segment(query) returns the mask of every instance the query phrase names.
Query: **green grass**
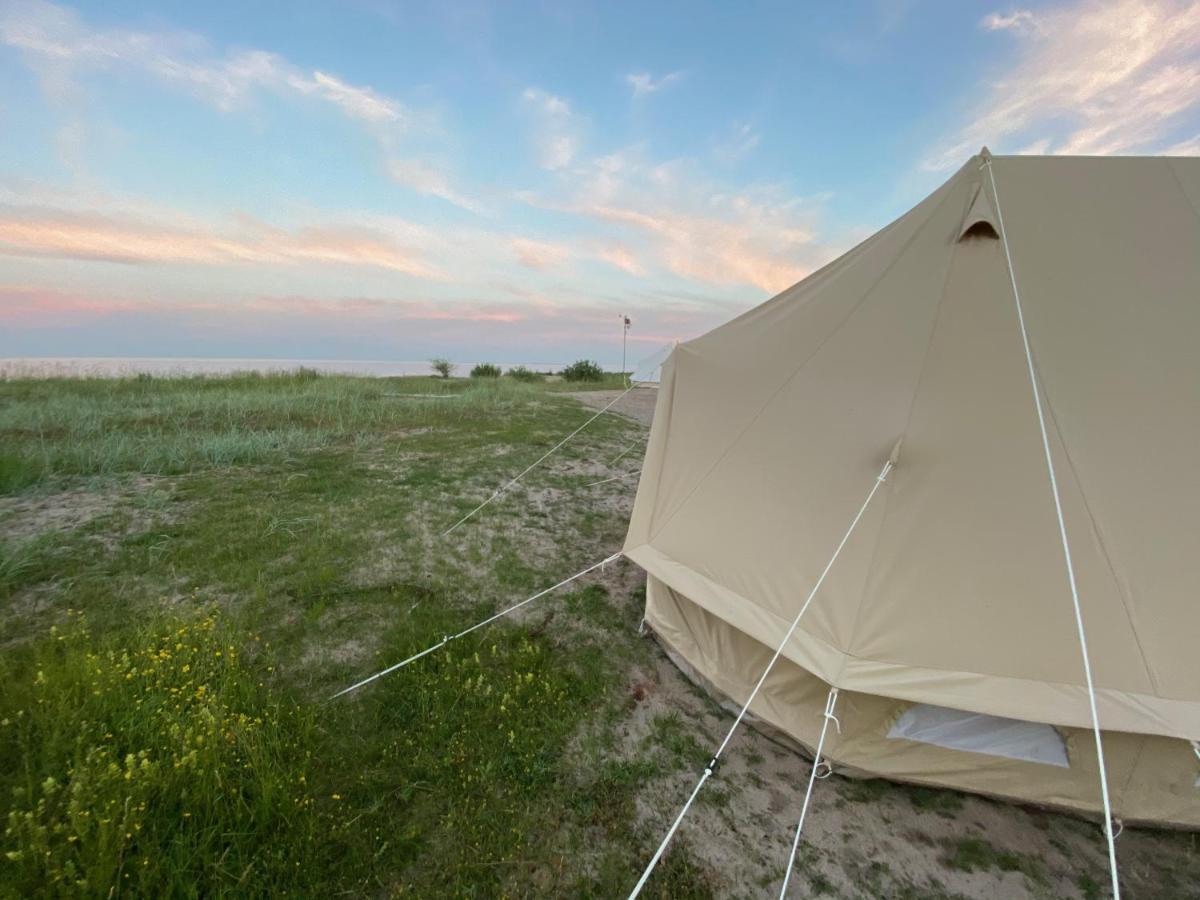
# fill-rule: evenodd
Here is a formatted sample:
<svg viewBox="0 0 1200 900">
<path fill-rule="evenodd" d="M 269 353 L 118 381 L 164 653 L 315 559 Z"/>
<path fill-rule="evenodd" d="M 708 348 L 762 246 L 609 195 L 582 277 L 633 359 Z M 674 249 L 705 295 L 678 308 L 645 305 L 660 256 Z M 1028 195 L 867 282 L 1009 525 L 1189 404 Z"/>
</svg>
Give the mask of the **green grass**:
<svg viewBox="0 0 1200 900">
<path fill-rule="evenodd" d="M 0 814 L 9 822 L 0 857 L 0 896 L 333 896 L 611 896 L 629 888 L 660 836 L 636 822 L 635 797 L 661 769 L 653 759 L 621 759 L 611 736 L 628 705 L 624 674 L 654 652 L 645 641 L 612 642 L 612 634 L 635 625 L 643 598 L 589 586 L 539 602 L 521 622 L 501 622 L 334 703 L 335 690 L 613 552 L 625 523 L 570 502 L 572 486 L 591 477 L 543 469 L 443 542 L 437 534 L 593 414 L 557 392 L 562 385 L 503 379 L 365 379 L 297 374 L 219 378 L 0 380 L 0 642 L 6 688 L 0 705 Z M 636 425 L 605 415 L 554 459 L 557 467 L 583 466 L 616 454 L 638 434 Z M 707 877 L 681 841 L 664 860 L 647 896 L 709 897 Z M 538 490 L 564 499 L 529 502 Z M 87 630 L 68 609 L 86 610 Z"/>
<path fill-rule="evenodd" d="M 235 896 L 294 893 L 321 882 L 336 857 L 322 836 L 345 826 L 345 811 L 314 792 L 315 711 L 272 696 L 261 681 L 271 669 L 256 643 L 241 652 L 244 636 L 210 616 L 189 615 L 137 626 L 119 636 L 94 637 L 79 618 L 4 659 L 1 672 L 6 688 L 0 700 L 0 777 L 7 801 L 0 894 L 11 897 L 128 895 L 155 896 Z"/>
</svg>

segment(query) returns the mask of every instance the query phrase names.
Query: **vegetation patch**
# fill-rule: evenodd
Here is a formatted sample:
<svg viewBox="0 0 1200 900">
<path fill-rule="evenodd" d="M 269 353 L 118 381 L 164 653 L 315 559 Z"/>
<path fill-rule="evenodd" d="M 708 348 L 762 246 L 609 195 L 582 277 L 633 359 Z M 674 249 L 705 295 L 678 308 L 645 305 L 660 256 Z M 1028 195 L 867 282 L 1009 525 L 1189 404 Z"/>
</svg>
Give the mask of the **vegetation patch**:
<svg viewBox="0 0 1200 900">
<path fill-rule="evenodd" d="M 242 638 L 214 615 L 165 618 L 127 631 L 120 640 L 94 637 L 81 616 L 72 615 L 62 628 L 4 658 L 2 675 L 6 687 L 0 699 L 0 785 L 9 800 L 0 866 L 6 896 L 72 895 L 213 896 L 298 892 L 322 881 L 333 858 L 323 836 L 345 824 L 340 808 L 315 794 L 313 766 L 316 732 L 312 713 L 271 693 L 265 686 L 273 667 L 257 641 L 243 651 Z"/>
<path fill-rule="evenodd" d="M 594 361 L 588 360 L 578 360 L 562 370 L 561 375 L 564 380 L 572 382 L 598 382 L 603 380 L 605 376 L 604 371 L 600 365 Z"/>
</svg>

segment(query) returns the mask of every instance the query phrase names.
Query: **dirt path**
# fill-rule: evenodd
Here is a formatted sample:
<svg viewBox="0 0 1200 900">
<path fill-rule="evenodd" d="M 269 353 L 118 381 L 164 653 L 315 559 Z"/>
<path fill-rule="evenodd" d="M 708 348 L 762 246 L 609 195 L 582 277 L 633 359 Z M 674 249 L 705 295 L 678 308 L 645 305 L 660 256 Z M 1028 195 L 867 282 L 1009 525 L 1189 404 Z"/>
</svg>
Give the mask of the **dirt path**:
<svg viewBox="0 0 1200 900">
<path fill-rule="evenodd" d="M 659 389 L 655 386 L 639 386 L 624 397 L 612 407 L 611 412 L 618 413 L 647 427 L 651 425 Z M 562 395 L 574 398 L 586 406 L 597 409 L 602 408 L 620 395 L 622 391 L 606 390 L 587 392 L 569 392 Z"/>
</svg>

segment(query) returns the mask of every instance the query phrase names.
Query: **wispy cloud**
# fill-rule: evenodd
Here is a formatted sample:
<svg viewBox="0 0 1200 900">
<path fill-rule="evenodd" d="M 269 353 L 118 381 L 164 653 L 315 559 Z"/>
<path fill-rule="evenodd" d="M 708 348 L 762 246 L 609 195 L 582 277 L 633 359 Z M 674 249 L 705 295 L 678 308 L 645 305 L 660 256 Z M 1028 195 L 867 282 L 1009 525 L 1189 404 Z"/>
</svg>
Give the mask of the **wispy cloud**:
<svg viewBox="0 0 1200 900">
<path fill-rule="evenodd" d="M 628 74 L 625 80 L 632 90 L 632 95 L 634 99 L 640 98 L 655 93 L 680 80 L 683 76 L 682 71 L 674 71 L 656 78 L 649 72 L 638 72 Z"/>
<path fill-rule="evenodd" d="M 423 194 L 439 197 L 450 203 L 472 212 L 481 213 L 486 210 L 481 203 L 457 191 L 452 185 L 449 175 L 437 164 L 428 160 L 415 158 L 406 159 L 394 158 L 387 161 L 387 174 L 395 182 Z"/>
<path fill-rule="evenodd" d="M 713 154 L 718 161 L 728 164 L 734 163 L 743 159 L 753 152 L 759 145 L 761 141 L 761 135 L 750 123 L 742 121 L 735 121 L 731 125 L 727 134 L 720 138 L 714 146 Z"/>
<path fill-rule="evenodd" d="M 134 70 L 182 88 L 226 111 L 249 101 L 258 90 L 315 98 L 331 105 L 351 119 L 367 123 L 403 125 L 412 118 L 404 104 L 367 86 L 355 85 L 323 71 L 302 69 L 276 54 L 262 50 L 240 50 L 219 56 L 201 37 L 187 32 L 92 29 L 73 10 L 36 0 L 7 3 L 0 11 L 0 43 L 16 48 L 31 58 L 46 79 L 56 84 L 81 69 Z"/>
<path fill-rule="evenodd" d="M 537 121 L 535 140 L 541 167 L 548 170 L 562 170 L 573 161 L 583 143 L 581 134 L 583 123 L 578 115 L 573 112 L 569 103 L 560 97 L 535 86 L 524 89 L 522 98 L 527 107 L 532 111 Z"/>
<path fill-rule="evenodd" d="M 695 160 L 676 160 L 658 163 L 645 159 L 639 150 L 600 157 L 573 169 L 561 196 L 526 195 L 527 202 L 592 220 L 600 225 L 625 251 L 619 255 L 607 253 L 601 258 L 628 271 L 664 269 L 680 277 L 700 283 L 722 286 L 751 285 L 771 294 L 801 279 L 828 255 L 829 248 L 817 240 L 815 229 L 816 205 L 791 196 L 777 186 L 755 185 L 733 191 L 713 181 Z"/>
<path fill-rule="evenodd" d="M 544 270 L 559 267 L 567 261 L 571 254 L 570 248 L 561 243 L 534 240 L 526 238 L 514 238 L 511 243 L 512 248 L 517 259 L 521 265 L 531 269 Z"/>
<path fill-rule="evenodd" d="M 91 28 L 75 11 L 40 0 L 12 0 L 0 4 L 0 44 L 18 50 L 39 76 L 45 93 L 65 118 L 59 130 L 58 142 L 63 160 L 75 170 L 84 172 L 86 147 L 109 126 L 94 121 L 94 105 L 85 100 L 78 80 L 88 73 L 134 73 L 187 94 L 201 102 L 228 113 L 250 109 L 264 96 L 322 105 L 366 130 L 379 145 L 389 176 L 398 181 L 472 211 L 479 211 L 478 205 L 451 187 L 447 176 L 427 165 L 420 168 L 411 160 L 393 157 L 405 137 L 438 133 L 433 117 L 367 85 L 355 84 L 325 70 L 304 68 L 273 52 L 260 49 L 240 49 L 219 53 L 203 38 L 190 32 Z"/>
<path fill-rule="evenodd" d="M 1162 149 L 1162 155 L 1171 156 L 1200 156 L 1200 133 L 1188 139 L 1177 143 Z"/>
<path fill-rule="evenodd" d="M 1040 22 L 1031 11 L 1020 9 L 1004 14 L 993 12 L 988 15 L 982 20 L 981 25 L 986 29 L 992 31 L 1012 30 L 1017 31 L 1040 31 Z"/>
<path fill-rule="evenodd" d="M 1048 152 L 1064 154 L 1110 154 L 1135 151 L 1154 152 L 1172 139 L 1186 115 L 1200 109 L 1200 2 L 1163 0 L 1112 0 L 1108 2 L 1085 2 L 1051 11 L 1032 13 L 1025 10 L 988 16 L 981 24 L 985 29 L 1007 32 L 1017 43 L 1018 58 L 986 89 L 986 103 L 925 163 L 929 169 L 945 169 L 957 164 L 981 145 L 1040 145 Z"/>
<path fill-rule="evenodd" d="M 428 280 L 442 277 L 423 259 L 384 234 L 362 227 L 322 226 L 286 230 L 243 217 L 239 222 L 223 227 L 165 222 L 80 212 L 8 207 L 0 207 L 0 255 L 43 256 L 132 264 L 269 265 L 308 263 L 377 267 Z"/>
</svg>

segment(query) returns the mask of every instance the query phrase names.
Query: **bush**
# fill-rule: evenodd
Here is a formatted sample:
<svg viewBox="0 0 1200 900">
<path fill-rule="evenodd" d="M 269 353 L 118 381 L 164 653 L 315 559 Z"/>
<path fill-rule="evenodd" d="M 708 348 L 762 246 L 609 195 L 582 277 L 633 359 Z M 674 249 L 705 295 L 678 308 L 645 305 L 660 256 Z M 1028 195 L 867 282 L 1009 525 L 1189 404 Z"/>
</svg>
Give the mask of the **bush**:
<svg viewBox="0 0 1200 900">
<path fill-rule="evenodd" d="M 432 370 L 443 378 L 449 378 L 457 367 L 447 359 L 443 358 L 435 358 L 430 361 Z"/>
<path fill-rule="evenodd" d="M 298 891 L 322 878 L 324 835 L 339 829 L 337 806 L 314 796 L 312 757 L 316 733 L 313 713 L 275 698 L 263 687 L 264 659 L 248 660 L 215 616 L 192 616 L 140 626 L 124 644 L 95 640 L 79 617 L 0 666 L 6 687 L 0 700 L 0 783 L 10 803 L 0 854 L 0 880 L 17 896 L 259 896 Z"/>
<path fill-rule="evenodd" d="M 482 363 L 473 367 L 470 373 L 470 377 L 475 378 L 497 378 L 501 376 L 501 369 L 496 365 L 488 363 Z"/>
<path fill-rule="evenodd" d="M 545 380 L 545 375 L 541 373 L 531 370 L 524 366 L 517 366 L 508 370 L 507 375 L 518 381 L 527 383 L 542 382 Z"/>
<path fill-rule="evenodd" d="M 604 372 L 598 363 L 588 360 L 579 360 L 564 368 L 561 374 L 564 380 L 576 382 L 597 382 L 603 380 Z"/>
</svg>

